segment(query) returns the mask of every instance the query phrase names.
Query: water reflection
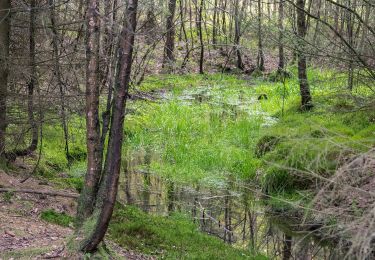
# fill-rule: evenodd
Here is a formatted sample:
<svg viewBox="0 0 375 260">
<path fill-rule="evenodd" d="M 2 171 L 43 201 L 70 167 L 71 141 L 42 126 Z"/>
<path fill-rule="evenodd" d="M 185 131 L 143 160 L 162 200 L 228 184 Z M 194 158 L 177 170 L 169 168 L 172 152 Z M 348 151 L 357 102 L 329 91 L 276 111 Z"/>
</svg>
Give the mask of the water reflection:
<svg viewBox="0 0 375 260">
<path fill-rule="evenodd" d="M 140 151 L 124 163 L 126 167 L 122 177 L 119 192 L 119 200 L 127 204 L 136 205 L 151 214 L 167 215 L 176 210 L 190 215 L 201 231 L 217 237 L 234 246 L 244 248 L 256 253 L 262 253 L 274 259 L 337 259 L 343 255 L 341 251 L 325 241 L 321 240 L 311 227 L 305 228 L 298 223 L 298 219 L 289 218 L 281 213 L 270 213 L 268 208 L 261 203 L 263 198 L 258 194 L 249 191 L 243 183 L 238 184 L 231 180 L 218 188 L 194 187 L 178 184 L 163 179 L 150 171 L 150 162 L 159 158 L 149 150 L 145 149 Z M 144 167 L 139 168 L 140 164 Z"/>
</svg>

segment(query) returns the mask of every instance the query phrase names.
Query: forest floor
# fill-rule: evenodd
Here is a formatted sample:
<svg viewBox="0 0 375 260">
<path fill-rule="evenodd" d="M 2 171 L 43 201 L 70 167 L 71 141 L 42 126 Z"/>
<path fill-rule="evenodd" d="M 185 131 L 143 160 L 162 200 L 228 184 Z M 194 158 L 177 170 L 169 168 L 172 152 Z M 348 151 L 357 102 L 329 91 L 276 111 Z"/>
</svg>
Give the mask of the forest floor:
<svg viewBox="0 0 375 260">
<path fill-rule="evenodd" d="M 41 194 L 32 194 L 7 192 L 1 194 L 0 203 L 0 259 L 82 259 L 82 255 L 75 253 L 70 249 L 69 242 L 73 236 L 73 227 L 71 222 L 67 227 L 50 223 L 41 219 L 41 214 L 51 209 L 57 212 L 72 216 L 75 212 L 77 203 L 74 198 L 69 198 L 58 196 L 48 196 Z M 25 189 L 38 191 L 72 193 L 75 191 L 70 190 L 62 190 L 50 183 L 42 179 L 30 178 L 25 183 L 19 183 L 25 176 L 19 172 L 28 172 L 29 167 L 20 162 L 16 162 L 15 170 L 5 172 L 0 170 L 0 187 L 12 189 Z M 110 241 L 106 241 L 107 246 L 112 250 L 119 259 L 153 259 L 153 257 L 146 256 L 135 252 L 123 249 Z"/>
</svg>

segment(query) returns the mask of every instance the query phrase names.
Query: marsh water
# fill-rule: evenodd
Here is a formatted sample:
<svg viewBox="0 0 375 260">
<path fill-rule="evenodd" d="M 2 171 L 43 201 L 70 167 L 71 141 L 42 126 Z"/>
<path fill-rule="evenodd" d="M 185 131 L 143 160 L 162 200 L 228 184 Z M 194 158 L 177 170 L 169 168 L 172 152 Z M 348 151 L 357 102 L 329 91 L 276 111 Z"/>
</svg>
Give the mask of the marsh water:
<svg viewBox="0 0 375 260">
<path fill-rule="evenodd" d="M 160 160 L 160 155 L 150 149 L 141 148 L 128 154 L 124 160 L 125 169 L 121 176 L 119 192 L 119 200 L 126 204 L 135 205 L 151 214 L 168 215 L 176 211 L 185 214 L 195 222 L 201 231 L 216 237 L 232 245 L 265 255 L 272 259 L 336 259 L 340 257 L 341 253 L 332 243 L 321 240 L 314 227 L 308 225 L 301 225 L 303 216 L 293 216 L 284 212 L 273 212 L 266 202 L 268 198 L 253 184 L 229 177 L 223 180 L 215 180 L 211 186 L 208 181 L 205 185 L 186 183 L 176 183 L 165 178 L 152 171 L 151 162 Z M 244 99 L 240 96 L 231 102 L 223 103 L 206 90 L 194 90 L 196 92 L 184 93 L 178 98 L 180 102 L 186 105 L 191 105 L 195 102 L 212 102 L 225 107 L 225 111 L 234 117 L 239 113 L 249 113 L 249 115 L 259 115 L 259 111 L 249 110 L 249 104 L 259 102 L 256 97 Z M 271 116 L 263 115 L 265 125 L 273 124 L 277 120 Z M 162 98 L 168 100 L 170 97 L 168 93 L 161 93 Z"/>
</svg>

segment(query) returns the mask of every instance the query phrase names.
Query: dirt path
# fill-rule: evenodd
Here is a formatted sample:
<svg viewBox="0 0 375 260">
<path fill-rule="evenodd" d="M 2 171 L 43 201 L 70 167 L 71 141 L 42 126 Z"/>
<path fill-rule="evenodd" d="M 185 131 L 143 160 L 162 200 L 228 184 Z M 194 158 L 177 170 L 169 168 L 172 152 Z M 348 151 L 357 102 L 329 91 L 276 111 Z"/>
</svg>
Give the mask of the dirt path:
<svg viewBox="0 0 375 260">
<path fill-rule="evenodd" d="M 40 217 L 42 211 L 48 209 L 53 209 L 60 213 L 65 213 L 69 215 L 74 215 L 76 208 L 76 202 L 74 198 L 57 197 L 34 194 L 14 193 L 0 193 L 0 260 L 11 259 L 82 259 L 82 255 L 74 253 L 69 248 L 68 241 L 73 235 L 73 229 L 68 227 L 63 227 L 43 221 Z M 31 178 L 21 185 L 20 180 L 24 177 L 15 172 L 6 173 L 0 170 L 0 188 L 8 188 L 27 189 L 49 191 L 61 191 L 46 181 Z M 154 259 L 150 257 L 130 251 L 125 250 L 108 241 L 109 247 L 118 255 L 120 259 Z M 73 190 L 61 190 L 65 192 L 75 193 Z"/>
</svg>

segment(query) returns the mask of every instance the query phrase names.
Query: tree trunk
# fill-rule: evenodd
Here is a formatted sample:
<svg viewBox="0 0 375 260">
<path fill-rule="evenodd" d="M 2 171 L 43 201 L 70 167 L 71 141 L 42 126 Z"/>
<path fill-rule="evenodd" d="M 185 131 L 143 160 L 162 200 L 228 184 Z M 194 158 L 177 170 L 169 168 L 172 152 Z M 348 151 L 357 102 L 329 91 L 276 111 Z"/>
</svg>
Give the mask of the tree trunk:
<svg viewBox="0 0 375 260">
<path fill-rule="evenodd" d="M 35 56 L 35 38 L 36 6 L 36 0 L 31 0 L 30 5 L 30 11 L 29 34 L 29 59 L 30 75 L 30 79 L 27 85 L 28 93 L 28 100 L 27 98 L 28 106 L 28 119 L 31 129 L 32 136 L 30 145 L 24 149 L 17 149 L 13 152 L 15 156 L 26 156 L 30 154 L 37 149 L 39 132 L 38 134 L 38 126 L 35 120 L 34 115 L 34 91 L 37 87 L 38 82 L 37 77 L 36 63 Z"/>
<path fill-rule="evenodd" d="M 126 101 L 128 94 L 132 61 L 133 48 L 136 26 L 137 10 L 138 0 L 127 0 L 127 4 L 123 29 L 121 33 L 119 47 L 119 61 L 117 66 L 117 70 L 115 88 L 115 93 L 112 106 L 112 112 L 109 138 L 107 151 L 105 165 L 96 204 L 96 212 L 94 215 L 96 223 L 94 229 L 87 240 L 84 243 L 81 250 L 85 252 L 93 252 L 103 239 L 108 227 L 110 219 L 112 215 L 116 199 L 121 165 L 121 160 L 123 137 L 123 130 L 125 110 Z"/>
<path fill-rule="evenodd" d="M 68 142 L 69 138 L 68 127 L 66 121 L 66 111 L 65 98 L 64 83 L 62 77 L 59 58 L 58 37 L 58 30 L 57 32 L 55 17 L 56 17 L 55 10 L 55 0 L 49 0 L 50 10 L 50 16 L 52 35 L 53 54 L 54 66 L 54 75 L 56 76 L 60 94 L 61 119 L 64 134 L 65 144 L 65 148 L 66 158 L 68 162 L 69 167 L 71 160 L 69 152 L 69 144 Z"/>
<path fill-rule="evenodd" d="M 283 33 L 284 27 L 283 23 L 284 15 L 284 4 L 283 0 L 280 0 L 278 8 L 279 8 L 278 23 L 279 34 L 279 38 L 278 40 L 279 42 L 278 55 L 279 53 L 278 69 L 279 72 L 283 71 L 285 66 L 284 50 L 283 37 Z"/>
<path fill-rule="evenodd" d="M 169 72 L 173 67 L 173 65 L 175 60 L 174 56 L 175 34 L 175 28 L 174 21 L 176 5 L 176 0 L 169 0 L 168 5 L 168 14 L 166 24 L 166 40 L 164 50 L 163 64 L 163 68 L 167 66 Z"/>
<path fill-rule="evenodd" d="M 186 30 L 184 19 L 184 12 L 183 1 L 181 0 L 179 1 L 180 15 L 181 29 L 184 36 L 185 45 L 186 53 L 181 66 L 181 70 L 185 68 L 187 63 L 189 60 L 190 53 L 188 36 Z"/>
<path fill-rule="evenodd" d="M 144 25 L 145 29 L 146 44 L 151 45 L 154 43 L 157 36 L 156 28 L 157 26 L 157 22 L 155 14 L 155 5 L 154 0 L 152 0 L 148 3 L 145 26 Z"/>
<path fill-rule="evenodd" d="M 9 49 L 10 27 L 10 17 L 11 7 L 10 0 L 2 0 L 0 3 L 0 65 L 0 158 L 5 156 L 5 138 L 7 123 L 6 110 L 7 88 L 8 83 L 9 61 Z"/>
<path fill-rule="evenodd" d="M 258 51 L 257 62 L 257 66 L 260 71 L 264 71 L 264 58 L 263 49 L 262 30 L 262 4 L 261 0 L 258 0 Z"/>
<path fill-rule="evenodd" d="M 202 25 L 202 21 L 203 17 L 202 16 L 204 0 L 201 0 L 198 8 L 198 3 L 197 6 L 198 19 L 197 24 L 198 29 L 200 44 L 200 51 L 199 68 L 199 72 L 200 74 L 204 74 L 203 66 L 204 58 L 204 47 L 203 38 Z"/>
<path fill-rule="evenodd" d="M 367 39 L 368 33 L 369 32 L 368 28 L 370 17 L 371 6 L 370 3 L 366 3 L 364 7 L 364 24 L 368 25 L 366 26 L 362 26 L 362 32 L 361 39 L 359 44 L 359 48 L 358 48 L 361 54 L 361 55 L 365 56 L 366 54 L 365 43 Z"/>
<path fill-rule="evenodd" d="M 347 31 L 348 42 L 353 48 L 355 47 L 354 36 L 354 21 L 352 13 L 346 10 L 345 11 L 345 16 Z M 350 91 L 353 89 L 354 77 L 354 59 L 353 55 L 349 55 L 348 60 L 349 58 L 348 67 L 348 80 L 347 84 Z M 348 1 L 348 8 L 351 8 L 351 1 Z"/>
<path fill-rule="evenodd" d="M 212 43 L 215 49 L 217 42 L 216 38 L 217 34 L 217 23 L 216 25 L 218 13 L 217 10 L 218 5 L 217 1 L 219 0 L 215 0 L 214 3 L 213 17 L 212 32 Z"/>
<path fill-rule="evenodd" d="M 224 242 L 226 242 L 230 244 L 232 243 L 232 222 L 231 215 L 232 211 L 231 210 L 231 205 L 230 194 L 231 193 L 227 192 L 225 197 L 224 206 L 225 206 L 224 213 L 225 227 Z"/>
<path fill-rule="evenodd" d="M 87 0 L 86 35 L 86 129 L 87 151 L 87 171 L 85 177 L 85 183 L 81 192 L 77 214 L 77 221 L 79 225 L 92 214 L 94 207 L 99 182 L 101 174 L 102 164 L 102 153 L 100 130 L 99 111 L 99 51 L 100 29 L 99 6 L 99 0 Z"/>
<path fill-rule="evenodd" d="M 313 107 L 311 93 L 310 95 L 310 90 L 307 78 L 307 74 L 306 69 L 307 71 L 306 58 L 304 52 L 306 30 L 307 30 L 306 26 L 306 22 L 304 9 L 305 5 L 305 0 L 297 0 L 296 4 L 297 10 L 297 22 L 298 46 L 298 73 L 300 89 L 301 101 L 301 110 L 309 110 Z"/>
<path fill-rule="evenodd" d="M 237 68 L 241 70 L 244 70 L 244 64 L 243 64 L 241 52 L 240 47 L 241 27 L 242 13 L 243 10 L 241 10 L 241 14 L 240 15 L 239 6 L 239 0 L 236 0 L 235 3 L 234 12 L 235 28 L 235 32 L 234 41 L 235 51 L 237 58 Z"/>
</svg>

